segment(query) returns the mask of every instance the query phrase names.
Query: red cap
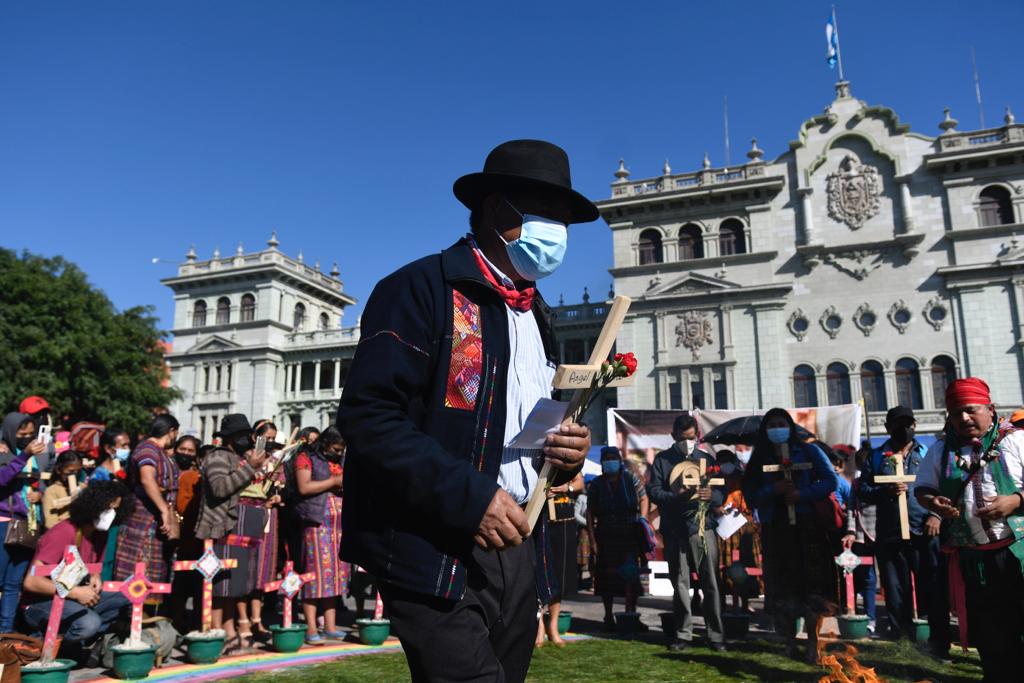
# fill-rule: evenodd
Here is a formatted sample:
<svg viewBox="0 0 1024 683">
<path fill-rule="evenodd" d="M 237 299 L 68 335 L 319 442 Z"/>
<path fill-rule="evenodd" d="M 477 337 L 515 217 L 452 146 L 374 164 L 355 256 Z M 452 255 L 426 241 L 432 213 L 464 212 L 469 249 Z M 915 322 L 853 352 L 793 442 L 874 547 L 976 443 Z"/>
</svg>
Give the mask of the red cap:
<svg viewBox="0 0 1024 683">
<path fill-rule="evenodd" d="M 946 408 L 950 410 L 969 405 L 988 405 L 992 403 L 989 386 L 982 379 L 972 377 L 955 380 L 947 386 L 945 397 Z"/>
<path fill-rule="evenodd" d="M 32 415 L 50 408 L 50 406 L 46 400 L 39 396 L 30 396 L 22 401 L 19 407 L 19 412 L 22 413 Z"/>
</svg>

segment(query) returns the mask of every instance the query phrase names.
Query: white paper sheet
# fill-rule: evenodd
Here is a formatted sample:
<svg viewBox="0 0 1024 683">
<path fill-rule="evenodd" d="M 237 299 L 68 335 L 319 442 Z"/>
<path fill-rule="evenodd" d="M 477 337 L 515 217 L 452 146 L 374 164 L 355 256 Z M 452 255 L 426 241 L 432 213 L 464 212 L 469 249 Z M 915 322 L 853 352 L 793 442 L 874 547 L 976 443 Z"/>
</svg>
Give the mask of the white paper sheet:
<svg viewBox="0 0 1024 683">
<path fill-rule="evenodd" d="M 730 537 L 747 523 L 748 519 L 734 508 L 719 518 L 716 530 L 717 534 L 724 540 Z"/>
<path fill-rule="evenodd" d="M 529 414 L 521 432 L 508 444 L 508 448 L 531 449 L 539 449 L 543 447 L 547 435 L 559 430 L 561 424 L 564 419 L 568 403 L 542 398 L 537 403 Z"/>
</svg>

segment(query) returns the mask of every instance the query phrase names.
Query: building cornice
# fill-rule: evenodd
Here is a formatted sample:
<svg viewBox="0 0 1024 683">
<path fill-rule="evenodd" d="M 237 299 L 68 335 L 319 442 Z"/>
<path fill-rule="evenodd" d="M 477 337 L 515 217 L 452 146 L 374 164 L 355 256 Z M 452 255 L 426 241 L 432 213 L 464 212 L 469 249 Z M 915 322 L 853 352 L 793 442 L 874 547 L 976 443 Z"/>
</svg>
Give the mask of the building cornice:
<svg viewBox="0 0 1024 683">
<path fill-rule="evenodd" d="M 342 307 L 356 304 L 356 299 L 341 291 L 341 283 L 336 281 L 336 288 L 316 282 L 305 276 L 290 270 L 280 263 L 272 262 L 262 262 L 256 265 L 235 267 L 231 266 L 220 269 L 193 273 L 162 279 L 161 283 L 169 287 L 176 292 L 195 290 L 213 285 L 219 286 L 226 282 L 247 282 L 260 280 L 273 279 L 289 284 L 304 292 L 336 306 Z M 324 279 L 330 278 L 321 274 Z"/>
<path fill-rule="evenodd" d="M 662 262 L 635 266 L 626 266 L 609 269 L 609 273 L 616 278 L 658 273 L 662 274 L 680 272 L 706 270 L 723 266 L 738 265 L 773 261 L 778 255 L 778 251 L 772 250 L 712 257 L 679 261 Z"/>
</svg>

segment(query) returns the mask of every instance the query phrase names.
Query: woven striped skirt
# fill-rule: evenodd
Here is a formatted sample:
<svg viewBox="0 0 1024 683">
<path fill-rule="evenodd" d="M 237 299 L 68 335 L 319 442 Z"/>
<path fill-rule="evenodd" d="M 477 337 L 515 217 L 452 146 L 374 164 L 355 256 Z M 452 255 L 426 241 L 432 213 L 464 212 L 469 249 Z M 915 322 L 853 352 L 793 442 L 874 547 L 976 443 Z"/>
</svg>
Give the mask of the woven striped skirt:
<svg viewBox="0 0 1024 683">
<path fill-rule="evenodd" d="M 235 530 L 229 536 L 214 543 L 214 552 L 222 559 L 233 559 L 237 561 L 236 568 L 223 570 L 215 577 L 213 585 L 213 596 L 220 598 L 240 598 L 248 596 L 256 590 L 258 548 L 267 519 L 267 512 L 260 501 L 249 499 L 240 499 Z"/>
<path fill-rule="evenodd" d="M 328 496 L 323 523 L 318 526 L 307 526 L 303 532 L 302 554 L 305 572 L 313 572 L 316 576 L 314 581 L 305 584 L 302 593 L 303 599 L 315 599 L 339 596 L 344 596 L 347 590 L 349 571 L 349 564 L 341 561 L 339 554 L 342 535 L 341 521 L 342 499 L 332 494 Z"/>
<path fill-rule="evenodd" d="M 258 593 L 265 584 L 276 580 L 278 571 L 279 525 L 279 508 L 273 507 L 268 510 L 269 521 L 265 526 L 261 541 L 258 548 L 258 553 L 256 579 L 256 589 Z"/>
</svg>

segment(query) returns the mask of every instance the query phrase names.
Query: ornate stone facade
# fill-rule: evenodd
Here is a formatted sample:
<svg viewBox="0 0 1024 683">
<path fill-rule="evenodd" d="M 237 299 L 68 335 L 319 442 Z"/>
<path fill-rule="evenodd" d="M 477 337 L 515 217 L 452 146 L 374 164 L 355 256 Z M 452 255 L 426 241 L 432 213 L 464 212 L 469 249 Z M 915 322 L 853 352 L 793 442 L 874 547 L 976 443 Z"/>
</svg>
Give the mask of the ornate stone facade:
<svg viewBox="0 0 1024 683">
<path fill-rule="evenodd" d="M 635 386 L 617 392 L 623 408 L 750 408 L 827 403 L 829 395 L 866 399 L 876 428 L 888 407 L 901 403 L 916 406 L 924 430 L 940 427 L 944 385 L 955 375 L 973 374 L 989 380 L 997 401 L 1008 408 L 1021 406 L 1024 367 L 1024 250 L 1014 235 L 1024 231 L 1024 129 L 1008 114 L 1003 127 L 962 133 L 948 112 L 936 138 L 911 131 L 892 110 L 855 99 L 844 82 L 826 111 L 803 122 L 786 151 L 770 162 L 755 142 L 744 165 L 717 169 L 706 163 L 698 170 L 633 181 L 624 162 L 615 174 L 610 198 L 598 203 L 613 236 L 615 290 L 635 298 L 618 340 L 619 348 L 635 351 L 643 368 Z"/>
</svg>

